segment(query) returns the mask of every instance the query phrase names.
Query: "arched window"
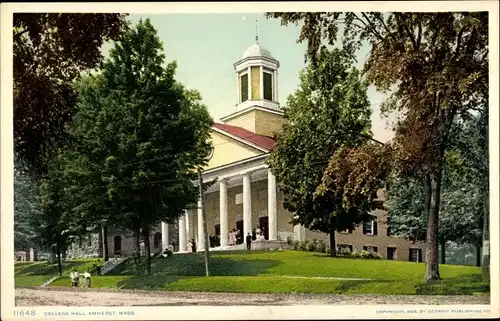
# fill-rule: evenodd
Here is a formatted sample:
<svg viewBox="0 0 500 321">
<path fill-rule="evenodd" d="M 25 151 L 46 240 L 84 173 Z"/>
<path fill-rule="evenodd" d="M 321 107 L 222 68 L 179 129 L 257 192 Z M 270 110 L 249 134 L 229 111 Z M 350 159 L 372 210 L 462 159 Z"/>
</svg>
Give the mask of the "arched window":
<svg viewBox="0 0 500 321">
<path fill-rule="evenodd" d="M 160 247 L 161 247 L 162 235 L 160 232 L 156 232 L 154 235 L 154 248 L 156 249 Z"/>
<path fill-rule="evenodd" d="M 121 243 L 122 239 L 121 236 L 117 235 L 114 238 L 114 254 L 116 255 L 120 255 L 121 253 Z"/>
</svg>

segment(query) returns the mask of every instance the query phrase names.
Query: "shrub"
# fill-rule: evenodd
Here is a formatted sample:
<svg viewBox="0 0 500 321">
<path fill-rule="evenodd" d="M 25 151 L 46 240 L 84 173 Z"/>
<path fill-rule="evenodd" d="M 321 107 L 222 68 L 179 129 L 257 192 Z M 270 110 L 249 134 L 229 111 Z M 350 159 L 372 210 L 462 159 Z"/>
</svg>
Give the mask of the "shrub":
<svg viewBox="0 0 500 321">
<path fill-rule="evenodd" d="M 316 251 L 316 240 L 311 241 L 313 242 L 308 242 L 306 245 L 306 249 L 308 252 L 312 252 Z"/>
<path fill-rule="evenodd" d="M 301 241 L 299 245 L 299 250 L 303 251 L 307 251 L 307 243 L 308 245 L 309 241 Z"/>
<path fill-rule="evenodd" d="M 331 254 L 331 251 L 329 246 L 328 248 L 327 246 L 326 251 L 325 253 L 330 254 Z"/>
<path fill-rule="evenodd" d="M 293 249 L 295 250 L 299 250 L 300 248 L 299 249 L 300 245 L 300 241 L 297 241 L 297 240 L 293 242 Z"/>
<path fill-rule="evenodd" d="M 349 248 L 341 248 L 339 249 L 338 250 L 338 254 L 342 256 L 351 256 L 353 255 L 353 251 L 352 253 Z"/>
<path fill-rule="evenodd" d="M 382 255 L 380 253 L 376 252 L 371 252 L 364 250 L 361 251 L 352 253 L 352 256 L 355 257 L 366 259 L 383 259 Z"/>
<path fill-rule="evenodd" d="M 288 236 L 287 239 L 286 243 L 289 245 L 293 245 L 294 243 L 292 239 L 292 237 Z"/>
<path fill-rule="evenodd" d="M 321 253 L 325 253 L 326 251 L 326 247 L 327 247 L 325 242 L 322 240 L 320 240 L 316 245 L 316 251 Z"/>
</svg>

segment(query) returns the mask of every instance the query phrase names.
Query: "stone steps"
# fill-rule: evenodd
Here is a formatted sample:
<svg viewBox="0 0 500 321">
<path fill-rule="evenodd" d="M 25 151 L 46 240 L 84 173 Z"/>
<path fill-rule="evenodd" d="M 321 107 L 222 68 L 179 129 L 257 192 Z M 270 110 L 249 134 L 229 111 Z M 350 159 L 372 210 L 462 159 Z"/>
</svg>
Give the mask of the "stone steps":
<svg viewBox="0 0 500 321">
<path fill-rule="evenodd" d="M 128 258 L 125 257 L 121 258 L 109 258 L 109 259 L 101 268 L 101 275 L 104 275 L 111 271 L 113 269 L 127 259 Z"/>
</svg>

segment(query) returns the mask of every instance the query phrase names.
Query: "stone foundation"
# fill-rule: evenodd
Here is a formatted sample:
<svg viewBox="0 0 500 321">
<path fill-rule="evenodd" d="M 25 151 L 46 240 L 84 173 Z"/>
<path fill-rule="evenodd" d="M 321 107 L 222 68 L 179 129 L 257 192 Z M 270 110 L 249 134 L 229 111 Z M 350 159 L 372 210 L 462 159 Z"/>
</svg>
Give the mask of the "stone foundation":
<svg viewBox="0 0 500 321">
<path fill-rule="evenodd" d="M 287 243 L 279 240 L 261 240 L 257 239 L 257 240 L 251 242 L 251 250 L 269 250 L 271 249 L 275 250 L 288 248 L 289 246 Z"/>
</svg>

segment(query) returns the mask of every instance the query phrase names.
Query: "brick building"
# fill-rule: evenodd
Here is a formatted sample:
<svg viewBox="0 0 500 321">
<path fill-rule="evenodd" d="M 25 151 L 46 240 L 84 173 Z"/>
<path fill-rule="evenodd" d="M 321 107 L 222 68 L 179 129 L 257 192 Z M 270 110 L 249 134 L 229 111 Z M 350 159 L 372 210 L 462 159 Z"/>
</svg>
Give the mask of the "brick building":
<svg viewBox="0 0 500 321">
<path fill-rule="evenodd" d="M 289 237 L 295 240 L 317 239 L 329 242 L 328 235 L 311 231 L 302 226 L 293 226 L 289 223 L 293 214 L 287 211 L 283 206 L 283 195 L 276 187 L 276 180 L 265 162 L 275 143 L 275 139 L 285 121 L 283 112 L 278 103 L 278 76 L 279 62 L 257 42 L 248 48 L 243 55 L 234 65 L 236 76 L 238 102 L 234 112 L 222 118 L 213 125 L 211 135 L 214 151 L 212 157 L 202 173 L 203 179 L 207 181 L 217 178 L 218 182 L 207 191 L 205 197 L 205 207 L 207 216 L 208 234 L 220 236 L 220 246 L 228 249 L 228 235 L 231 230 L 236 229 L 246 235 L 258 226 L 263 228 L 265 239 L 276 244 L 286 241 Z M 359 250 L 364 249 L 381 253 L 385 258 L 407 261 L 422 261 L 424 245 L 413 243 L 387 234 L 386 213 L 382 211 L 374 211 L 374 220 L 364 224 L 351 233 L 337 233 L 336 241 L 339 246 Z M 163 223 L 155 229 L 150 237 L 152 251 L 158 250 L 174 241 L 178 250 L 182 252 L 187 251 L 189 240 L 194 239 L 199 250 L 203 249 L 204 243 L 203 225 L 199 203 L 197 210 L 187 210 L 174 226 Z M 130 255 L 134 247 L 134 238 L 131 233 L 120 231 L 110 231 L 107 240 L 110 254 Z"/>
</svg>

